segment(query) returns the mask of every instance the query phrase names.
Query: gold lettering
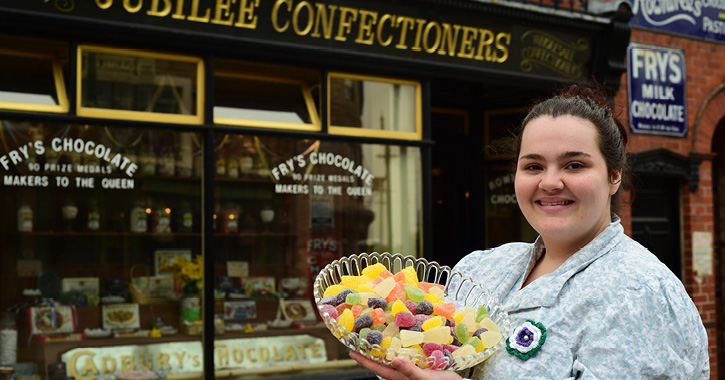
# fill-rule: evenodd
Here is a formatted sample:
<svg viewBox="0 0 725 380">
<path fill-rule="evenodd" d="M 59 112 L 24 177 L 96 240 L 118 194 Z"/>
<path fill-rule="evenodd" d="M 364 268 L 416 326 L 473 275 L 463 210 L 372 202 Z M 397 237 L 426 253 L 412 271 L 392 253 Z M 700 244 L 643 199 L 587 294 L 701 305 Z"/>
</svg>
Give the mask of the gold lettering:
<svg viewBox="0 0 725 380">
<path fill-rule="evenodd" d="M 187 352 L 181 351 L 183 352 L 175 352 L 173 353 L 176 358 L 178 362 L 180 370 L 181 369 L 183 369 L 183 359 L 186 353 Z"/>
<path fill-rule="evenodd" d="M 323 356 L 321 352 L 320 351 L 321 345 L 318 343 L 316 343 L 311 345 L 311 351 L 312 349 L 311 356 L 314 357 L 321 357 Z"/>
<path fill-rule="evenodd" d="M 142 354 L 140 355 L 139 356 L 140 362 L 140 366 L 143 370 L 144 369 L 150 370 L 153 366 L 153 358 L 152 354 Z"/>
<path fill-rule="evenodd" d="M 315 21 L 314 31 L 310 35 L 313 37 L 319 38 L 321 36 L 319 30 L 320 25 L 322 25 L 324 36 L 324 38 L 329 40 L 331 37 L 333 23 L 337 6 L 335 5 L 327 5 L 327 7 L 330 11 L 330 17 L 328 18 L 327 10 L 325 8 L 325 4 L 320 3 L 316 3 L 315 5 L 317 9 Z"/>
<path fill-rule="evenodd" d="M 293 360 L 297 360 L 298 358 L 293 346 L 292 345 L 288 345 L 286 348 L 284 359 L 286 361 L 291 359 Z"/>
<path fill-rule="evenodd" d="M 499 33 L 496 37 L 496 47 L 502 52 L 501 56 L 495 59 L 495 61 L 501 63 L 506 61 L 509 55 L 508 46 L 511 40 L 511 33 Z M 500 41 L 505 40 L 505 44 Z"/>
<path fill-rule="evenodd" d="M 289 26 L 289 21 L 285 22 L 284 26 L 279 26 L 279 16 L 278 18 L 279 9 L 282 3 L 287 3 L 287 10 L 290 11 L 292 10 L 292 0 L 277 0 L 273 6 L 271 18 L 272 18 L 272 23 L 275 30 L 280 33 L 284 32 Z"/>
<path fill-rule="evenodd" d="M 102 9 L 107 9 L 111 7 L 113 3 L 113 0 L 97 0 L 95 1 L 97 6 Z"/>
<path fill-rule="evenodd" d="M 453 26 L 454 33 L 451 32 L 451 25 L 447 23 L 442 23 L 443 31 L 441 38 L 441 48 L 438 50 L 438 54 L 443 55 L 447 54 L 454 57 L 458 39 L 458 33 L 461 26 L 457 24 Z"/>
<path fill-rule="evenodd" d="M 170 356 L 166 353 L 157 353 L 156 359 L 157 363 L 157 370 L 169 369 L 170 371 L 171 367 L 169 363 Z"/>
<path fill-rule="evenodd" d="M 234 25 L 236 27 L 240 27 L 244 28 L 255 29 L 257 25 L 257 21 L 258 17 L 254 14 L 255 8 L 259 6 L 259 0 L 254 0 L 252 4 L 247 5 L 248 0 L 241 0 L 240 4 L 239 13 L 239 17 L 237 21 Z"/>
<path fill-rule="evenodd" d="M 492 31 L 487 29 L 479 29 L 480 35 L 477 52 L 474 58 L 477 60 L 483 60 L 484 51 L 485 49 L 485 61 L 492 61 L 495 59 L 495 55 L 492 51 L 492 45 L 494 41 L 494 35 Z"/>
<path fill-rule="evenodd" d="M 217 366 L 228 366 L 229 362 L 229 352 L 227 346 L 223 344 L 215 344 L 215 357 L 218 359 Z"/>
<path fill-rule="evenodd" d="M 137 0 L 137 4 L 134 6 L 130 5 L 132 0 L 123 0 L 123 5 L 127 12 L 131 13 L 135 13 L 139 11 L 142 7 L 143 3 L 143 0 Z"/>
<path fill-rule="evenodd" d="M 372 45 L 374 36 L 372 33 L 372 26 L 375 25 L 378 13 L 373 11 L 364 10 L 360 10 L 359 31 L 358 36 L 355 40 L 356 43 L 360 43 L 368 45 Z"/>
<path fill-rule="evenodd" d="M 305 350 L 306 346 L 305 344 L 298 344 L 297 346 L 299 349 L 301 354 L 301 358 L 303 359 L 306 359 L 306 354 Z"/>
<path fill-rule="evenodd" d="M 159 17 L 163 17 L 167 16 L 170 12 L 172 7 L 171 6 L 170 0 L 163 0 L 164 4 L 163 10 L 159 10 L 159 0 L 152 0 L 149 10 L 147 11 L 147 15 Z"/>
<path fill-rule="evenodd" d="M 215 8 L 214 17 L 210 22 L 214 24 L 225 25 L 232 25 L 234 16 L 234 13 L 230 10 L 233 0 L 217 0 Z"/>
<path fill-rule="evenodd" d="M 303 36 L 309 33 L 313 26 L 314 20 L 313 9 L 311 4 L 305 1 L 302 1 L 295 7 L 293 13 L 292 17 L 293 29 L 297 35 Z M 301 8 L 305 8 L 307 11 L 307 25 L 302 30 L 299 26 L 299 16 Z"/>
<path fill-rule="evenodd" d="M 414 42 L 414 46 L 410 49 L 413 51 L 421 51 L 421 40 L 423 27 L 422 26 L 426 23 L 426 19 L 416 19 L 416 23 L 417 25 L 415 38 Z"/>
<path fill-rule="evenodd" d="M 200 364 L 199 356 L 197 355 L 192 355 L 194 356 L 190 356 L 193 362 L 193 366 L 195 367 L 199 367 L 201 363 Z"/>
<path fill-rule="evenodd" d="M 400 36 L 399 43 L 395 45 L 395 48 L 400 49 L 407 49 L 406 41 L 408 29 L 413 29 L 414 25 L 413 26 L 414 19 L 410 17 L 402 16 L 398 16 L 396 22 L 396 26 L 398 26 L 400 30 Z"/>
<path fill-rule="evenodd" d="M 459 52 L 456 57 L 465 58 L 472 58 L 474 51 L 472 48 L 473 40 L 476 34 L 476 28 L 466 26 L 462 26 L 463 32 L 461 38 L 461 43 Z"/>
<path fill-rule="evenodd" d="M 232 351 L 232 357 L 235 362 L 235 363 L 239 364 L 243 362 L 243 352 L 242 350 L 238 348 L 234 348 Z"/>
<path fill-rule="evenodd" d="M 388 36 L 384 41 L 382 38 L 382 33 L 385 22 L 389 20 L 392 27 L 395 17 L 396 16 L 388 14 L 384 14 L 380 19 L 376 31 L 377 40 L 379 45 L 385 47 L 391 44 L 393 38 L 392 35 L 388 35 Z"/>
<path fill-rule="evenodd" d="M 172 13 L 172 18 L 177 19 L 183 20 L 187 17 L 183 14 L 184 0 L 177 0 L 176 7 L 176 8 L 173 14 Z"/>
<path fill-rule="evenodd" d="M 135 370 L 135 364 L 133 358 L 133 356 L 127 355 L 122 355 L 120 359 L 121 359 L 121 363 L 122 371 L 127 370 Z"/>
<path fill-rule="evenodd" d="M 338 27 L 338 32 L 336 36 L 335 35 L 335 40 L 346 42 L 347 38 L 345 35 L 350 33 L 351 29 L 351 24 L 356 21 L 357 17 L 357 9 L 353 8 L 345 7 L 340 7 L 340 15 Z M 352 16 L 349 20 L 348 16 Z"/>
<path fill-rule="evenodd" d="M 273 356 L 274 360 L 278 361 L 282 361 L 283 359 L 283 357 L 279 355 L 279 353 L 277 351 L 277 347 L 273 347 Z"/>
<path fill-rule="evenodd" d="M 71 357 L 68 362 L 68 370 L 73 378 L 81 380 L 92 380 L 92 378 L 82 377 L 78 374 L 77 369 L 77 365 L 76 363 L 81 355 L 88 355 L 92 357 L 96 354 L 89 350 L 79 350 L 78 352 L 74 353 Z"/>
<path fill-rule="evenodd" d="M 102 368 L 104 373 L 114 373 L 116 368 L 116 363 L 115 359 L 109 356 L 106 356 L 101 359 L 102 363 Z"/>
<path fill-rule="evenodd" d="M 430 21 L 426 27 L 423 36 L 423 44 L 424 50 L 428 53 L 433 53 L 438 47 L 440 43 L 441 39 L 441 29 L 440 24 L 434 21 Z M 435 40 L 432 46 L 429 44 L 430 38 L 430 31 L 435 27 Z"/>
<path fill-rule="evenodd" d="M 208 23 L 210 19 L 210 10 L 211 9 L 207 8 L 203 16 L 199 16 L 199 0 L 192 0 L 191 14 L 186 19 L 192 21 Z"/>
<path fill-rule="evenodd" d="M 262 347 L 259 351 L 260 356 L 260 360 L 265 362 L 269 361 L 270 356 L 269 349 L 266 347 Z"/>
<path fill-rule="evenodd" d="M 256 349 L 251 347 L 249 348 L 247 348 L 246 352 L 248 360 L 251 362 L 256 362 L 257 360 L 257 359 L 253 357 L 251 352 Z"/>
<path fill-rule="evenodd" d="M 81 375 L 85 376 L 89 373 L 90 373 L 96 377 L 99 373 L 98 369 L 95 366 L 91 357 L 87 357 L 84 364 L 83 368 L 81 370 Z"/>
</svg>

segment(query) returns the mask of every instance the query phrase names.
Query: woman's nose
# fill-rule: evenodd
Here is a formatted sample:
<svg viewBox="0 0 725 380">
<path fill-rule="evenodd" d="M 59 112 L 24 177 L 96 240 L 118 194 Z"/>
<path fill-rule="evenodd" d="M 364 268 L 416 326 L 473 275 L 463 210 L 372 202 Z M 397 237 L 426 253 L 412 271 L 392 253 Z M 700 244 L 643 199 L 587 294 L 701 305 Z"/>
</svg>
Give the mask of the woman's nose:
<svg viewBox="0 0 725 380">
<path fill-rule="evenodd" d="M 539 189 L 549 192 L 560 191 L 564 187 L 560 172 L 555 170 L 546 170 L 542 175 L 541 180 L 539 184 Z"/>
</svg>

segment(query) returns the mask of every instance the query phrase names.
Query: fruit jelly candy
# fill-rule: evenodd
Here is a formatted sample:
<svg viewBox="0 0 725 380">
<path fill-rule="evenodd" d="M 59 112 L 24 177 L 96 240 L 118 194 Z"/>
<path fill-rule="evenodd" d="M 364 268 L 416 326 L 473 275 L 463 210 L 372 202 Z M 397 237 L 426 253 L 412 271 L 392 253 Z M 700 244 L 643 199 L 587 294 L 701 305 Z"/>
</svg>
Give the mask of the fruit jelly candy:
<svg viewBox="0 0 725 380">
<path fill-rule="evenodd" d="M 480 327 L 488 329 L 490 331 L 500 332 L 501 330 L 499 326 L 489 317 L 485 317 L 479 324 Z"/>
<path fill-rule="evenodd" d="M 367 283 L 370 279 L 366 276 L 359 276 L 343 275 L 342 277 L 341 275 L 341 280 L 340 284 L 346 287 L 352 288 L 354 289 L 358 287 L 359 285 Z"/>
<path fill-rule="evenodd" d="M 370 330 L 366 336 L 366 340 L 371 344 L 375 344 L 379 345 L 382 341 L 384 337 L 382 333 L 376 330 Z"/>
<path fill-rule="evenodd" d="M 402 328 L 412 327 L 416 323 L 415 318 L 410 312 L 402 311 L 395 314 L 394 320 L 394 324 Z"/>
<path fill-rule="evenodd" d="M 426 292 L 429 292 L 430 288 L 433 287 L 437 287 L 441 289 L 442 290 L 444 290 L 444 286 L 441 284 L 432 283 L 428 282 L 420 281 L 417 286 L 417 287 Z"/>
<path fill-rule="evenodd" d="M 370 328 L 363 328 L 358 332 L 359 334 L 360 339 L 365 339 L 367 335 L 371 330 Z"/>
<path fill-rule="evenodd" d="M 499 332 L 491 331 L 487 331 L 482 333 L 480 338 L 481 342 L 485 348 L 489 348 L 495 346 L 502 338 L 502 334 Z"/>
<path fill-rule="evenodd" d="M 462 344 L 455 335 L 454 331 L 453 333 L 452 331 L 452 336 L 453 340 L 450 344 L 454 346 L 458 346 L 458 347 L 462 346 Z"/>
<path fill-rule="evenodd" d="M 353 293 L 353 290 L 349 289 L 345 289 L 337 294 L 337 298 L 338 304 L 340 304 L 345 303 L 347 295 Z"/>
<path fill-rule="evenodd" d="M 430 301 L 426 300 L 421 300 L 416 307 L 416 314 L 432 315 L 434 307 L 432 303 Z"/>
<path fill-rule="evenodd" d="M 392 337 L 397 335 L 400 331 L 399 327 L 393 323 L 390 323 L 382 332 L 384 336 L 388 336 Z"/>
<path fill-rule="evenodd" d="M 443 346 L 436 343 L 424 343 L 422 346 L 425 355 L 428 356 L 434 351 L 439 350 L 443 351 Z"/>
<path fill-rule="evenodd" d="M 462 347 L 453 352 L 452 351 L 452 356 L 455 357 L 463 357 L 476 354 L 476 352 L 475 348 L 469 345 L 466 345 Z"/>
<path fill-rule="evenodd" d="M 375 297 L 373 298 L 369 298 L 367 304 L 369 307 L 376 308 L 380 308 L 384 310 L 387 308 L 388 302 L 383 298 L 379 298 Z"/>
<path fill-rule="evenodd" d="M 424 336 L 424 340 L 427 342 L 437 343 L 442 345 L 451 343 L 452 338 L 449 328 L 444 326 L 440 326 L 428 330 L 423 332 Z"/>
<path fill-rule="evenodd" d="M 401 343 L 403 347 L 410 347 L 414 345 L 422 343 L 424 340 L 424 333 L 407 330 L 400 330 L 400 337 Z"/>
<path fill-rule="evenodd" d="M 445 296 L 444 292 L 441 288 L 435 287 L 431 287 L 428 293 L 431 294 L 435 294 L 438 298 L 440 300 L 444 300 Z"/>
<path fill-rule="evenodd" d="M 362 301 L 362 299 L 359 293 L 348 293 L 345 299 L 345 303 L 349 305 L 360 305 Z"/>
<path fill-rule="evenodd" d="M 327 304 L 325 304 L 321 306 L 323 310 L 324 310 L 329 314 L 330 318 L 335 319 L 337 319 L 338 315 L 339 315 L 336 308 L 331 305 Z"/>
<path fill-rule="evenodd" d="M 402 289 L 402 285 L 399 284 L 401 283 L 396 283 L 393 288 L 388 294 L 386 298 L 386 299 L 389 303 L 398 300 L 404 301 L 406 296 L 403 290 Z"/>
<path fill-rule="evenodd" d="M 342 291 L 345 287 L 339 284 L 335 284 L 330 286 L 323 292 L 323 298 L 326 297 L 331 296 L 335 296 Z"/>
<path fill-rule="evenodd" d="M 347 305 L 344 303 L 337 305 L 336 307 L 337 313 L 338 311 L 338 316 L 339 316 L 345 311 L 343 310 L 347 310 Z"/>
<path fill-rule="evenodd" d="M 479 338 L 480 340 L 481 336 L 481 333 L 488 331 L 486 328 L 479 328 L 471 335 Z"/>
<path fill-rule="evenodd" d="M 420 322 L 421 324 L 430 319 L 430 316 L 422 314 L 415 314 L 416 321 Z"/>
<path fill-rule="evenodd" d="M 465 345 L 469 345 L 475 347 L 473 348 L 477 348 L 481 343 L 481 341 L 479 338 L 475 337 L 471 337 L 465 344 Z"/>
<path fill-rule="evenodd" d="M 346 331 L 350 332 L 354 331 L 354 319 L 353 313 L 349 309 L 345 309 L 339 317 L 337 323 L 343 327 L 344 327 Z"/>
<path fill-rule="evenodd" d="M 334 307 L 338 305 L 337 298 L 336 296 L 328 296 L 323 298 L 317 303 L 320 305 L 330 305 Z"/>
<path fill-rule="evenodd" d="M 381 271 L 380 275 L 379 276 L 385 279 L 390 278 L 388 277 L 393 277 L 393 275 L 390 271 L 386 269 L 386 270 Z"/>
<path fill-rule="evenodd" d="M 401 271 L 405 274 L 405 282 L 417 288 L 419 281 L 417 273 L 414 267 L 410 266 L 405 268 Z"/>
<path fill-rule="evenodd" d="M 461 319 L 462 320 L 465 313 L 465 311 L 463 310 L 456 310 L 451 317 L 456 323 L 460 323 Z"/>
<path fill-rule="evenodd" d="M 373 308 L 369 315 L 373 318 L 374 324 L 384 324 L 386 323 L 385 312 L 383 309 L 379 308 L 375 308 L 374 310 Z"/>
<path fill-rule="evenodd" d="M 374 295 L 374 289 L 370 282 L 367 282 L 369 283 L 362 284 L 357 287 L 357 290 L 362 293 L 373 293 Z"/>
<path fill-rule="evenodd" d="M 437 350 L 432 352 L 428 356 L 427 363 L 430 369 L 440 369 L 445 367 L 447 363 L 446 364 L 445 356 L 442 350 Z"/>
<path fill-rule="evenodd" d="M 485 306 L 481 305 L 479 305 L 476 311 L 476 316 L 475 321 L 478 323 L 482 321 L 487 315 L 488 317 L 488 312 Z"/>
<path fill-rule="evenodd" d="M 397 282 L 400 282 L 405 283 L 405 273 L 403 272 L 397 272 L 393 277 L 397 284 Z"/>
<path fill-rule="evenodd" d="M 450 364 L 453 364 L 455 361 L 455 359 L 452 354 L 452 351 L 450 351 L 444 348 L 443 353 L 448 360 L 449 365 Z"/>
<path fill-rule="evenodd" d="M 369 278 L 374 278 L 380 275 L 383 270 L 387 270 L 387 268 L 381 263 L 375 263 L 364 268 L 361 273 L 366 276 L 371 277 Z"/>
<path fill-rule="evenodd" d="M 352 312 L 354 317 L 357 318 L 359 317 L 362 311 L 362 306 L 360 305 L 353 305 L 350 309 Z"/>
<path fill-rule="evenodd" d="M 421 289 L 414 287 L 409 284 L 406 283 L 403 288 L 407 296 L 407 298 L 416 303 L 419 303 L 424 299 L 426 292 Z"/>
<path fill-rule="evenodd" d="M 464 316 L 460 322 L 460 324 L 462 324 L 466 325 L 471 332 L 472 332 L 479 328 L 479 324 L 475 322 L 475 318 L 473 313 L 472 312 L 464 315 Z"/>
<path fill-rule="evenodd" d="M 459 347 L 457 346 L 446 344 L 448 345 L 443 345 L 443 349 L 448 351 L 451 352 L 451 353 L 456 351 Z"/>
<path fill-rule="evenodd" d="M 402 301 L 398 300 L 392 303 L 392 305 L 391 310 L 394 316 L 398 314 L 399 312 L 404 311 L 409 311 L 408 309 Z"/>
<path fill-rule="evenodd" d="M 360 292 L 361 301 L 360 304 L 365 306 L 369 305 L 368 304 L 369 299 L 378 297 L 378 295 L 371 290 L 371 292 Z"/>
<path fill-rule="evenodd" d="M 441 303 L 437 295 L 431 293 L 427 293 L 424 298 L 424 300 L 428 301 L 435 306 Z"/>
<path fill-rule="evenodd" d="M 404 358 L 416 364 L 416 362 L 413 358 L 417 355 L 419 354 L 417 349 L 415 348 L 406 348 L 404 344 L 402 348 L 396 350 L 396 356 Z"/>
<path fill-rule="evenodd" d="M 384 280 L 384 278 L 380 276 L 379 276 L 375 278 L 369 283 L 373 286 L 373 288 L 377 285 Z"/>
<path fill-rule="evenodd" d="M 374 292 L 378 294 L 381 298 L 386 298 L 390 292 L 395 286 L 395 280 L 391 277 L 392 278 L 387 278 L 382 281 L 374 287 Z"/>
<path fill-rule="evenodd" d="M 387 324 L 393 323 L 394 316 L 393 315 L 392 311 L 388 310 L 385 311 L 386 323 L 389 323 Z"/>
<path fill-rule="evenodd" d="M 457 324 L 454 329 L 455 333 L 455 335 L 461 343 L 465 344 L 468 341 L 469 337 L 469 330 L 466 324 Z"/>
<path fill-rule="evenodd" d="M 451 319 L 447 319 L 445 320 L 445 324 L 446 326 L 455 327 L 456 325 L 456 324 L 455 320 Z"/>
<path fill-rule="evenodd" d="M 455 304 L 451 302 L 434 307 L 434 313 L 447 319 L 450 318 L 455 311 Z"/>
<path fill-rule="evenodd" d="M 417 313 L 416 312 L 416 308 L 417 306 L 415 302 L 408 300 L 410 301 L 405 301 L 404 304 L 408 310 L 409 311 L 413 314 Z"/>
<path fill-rule="evenodd" d="M 372 311 L 373 309 L 369 307 L 366 308 L 365 308 L 361 311 L 360 315 L 369 315 Z"/>
<path fill-rule="evenodd" d="M 387 326 L 384 324 L 373 324 L 370 328 L 374 330 L 381 331 L 382 333 Z"/>
<path fill-rule="evenodd" d="M 408 330 L 415 331 L 423 332 L 422 331 L 422 322 L 416 321 L 414 325 L 408 328 Z"/>
<path fill-rule="evenodd" d="M 422 323 L 422 329 L 425 331 L 429 330 L 436 327 L 442 326 L 444 325 L 443 320 L 439 317 L 432 317 L 434 318 L 429 318 L 429 319 Z"/>
<path fill-rule="evenodd" d="M 381 348 L 390 348 L 392 340 L 392 337 L 385 337 L 381 340 L 383 341 L 380 343 Z"/>
</svg>

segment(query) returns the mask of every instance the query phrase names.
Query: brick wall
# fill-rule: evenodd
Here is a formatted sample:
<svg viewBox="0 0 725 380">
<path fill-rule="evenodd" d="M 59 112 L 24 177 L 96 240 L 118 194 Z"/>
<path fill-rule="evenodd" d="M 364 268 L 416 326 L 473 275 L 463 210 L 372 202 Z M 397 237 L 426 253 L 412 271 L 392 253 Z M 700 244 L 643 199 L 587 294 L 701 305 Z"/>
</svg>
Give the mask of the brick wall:
<svg viewBox="0 0 725 380">
<path fill-rule="evenodd" d="M 632 33 L 631 42 L 681 49 L 685 51 L 688 125 L 688 136 L 683 138 L 630 134 L 628 150 L 633 153 L 658 148 L 665 148 L 684 156 L 694 156 L 705 159 L 699 169 L 700 181 L 697 193 L 692 193 L 684 180 L 681 188 L 683 243 L 683 253 L 684 283 L 700 313 L 708 333 L 710 345 L 709 349 L 710 355 L 711 379 L 718 379 L 718 334 L 723 334 L 717 331 L 717 305 L 715 275 L 706 276 L 697 281 L 693 270 L 692 249 L 692 236 L 694 231 L 710 232 L 716 237 L 713 192 L 712 163 L 712 138 L 716 127 L 725 114 L 725 46 L 708 42 L 649 31 L 634 29 Z M 620 118 L 626 123 L 628 119 L 627 108 L 627 90 L 626 75 L 623 75 L 621 87 L 615 98 L 617 104 L 624 105 L 625 109 Z M 631 234 L 631 210 L 623 210 L 621 217 L 626 232 Z"/>
</svg>

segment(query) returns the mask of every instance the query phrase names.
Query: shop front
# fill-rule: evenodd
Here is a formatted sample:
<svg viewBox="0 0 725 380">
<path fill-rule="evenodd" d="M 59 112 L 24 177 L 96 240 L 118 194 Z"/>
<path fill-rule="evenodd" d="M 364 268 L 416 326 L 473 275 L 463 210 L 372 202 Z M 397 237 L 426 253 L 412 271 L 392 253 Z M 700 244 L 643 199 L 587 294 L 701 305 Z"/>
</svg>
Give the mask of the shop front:
<svg viewBox="0 0 725 380">
<path fill-rule="evenodd" d="M 523 105 L 561 83 L 595 77 L 616 89 L 621 69 L 611 56 L 623 58 L 628 37 L 626 5 L 609 13 L 474 3 L 422 2 L 252 1 L 12 1 L 0 4 L 0 195 L 5 209 L 0 220 L 0 335 L 0 365 L 10 378 L 85 379 L 307 378 L 364 379 L 372 377 L 348 358 L 346 350 L 321 322 L 311 294 L 315 276 L 324 266 L 343 256 L 364 252 L 398 252 L 453 265 L 467 250 L 515 239 L 530 239 L 532 232 L 517 212 L 507 157 L 489 149 L 521 118 Z"/>
</svg>

